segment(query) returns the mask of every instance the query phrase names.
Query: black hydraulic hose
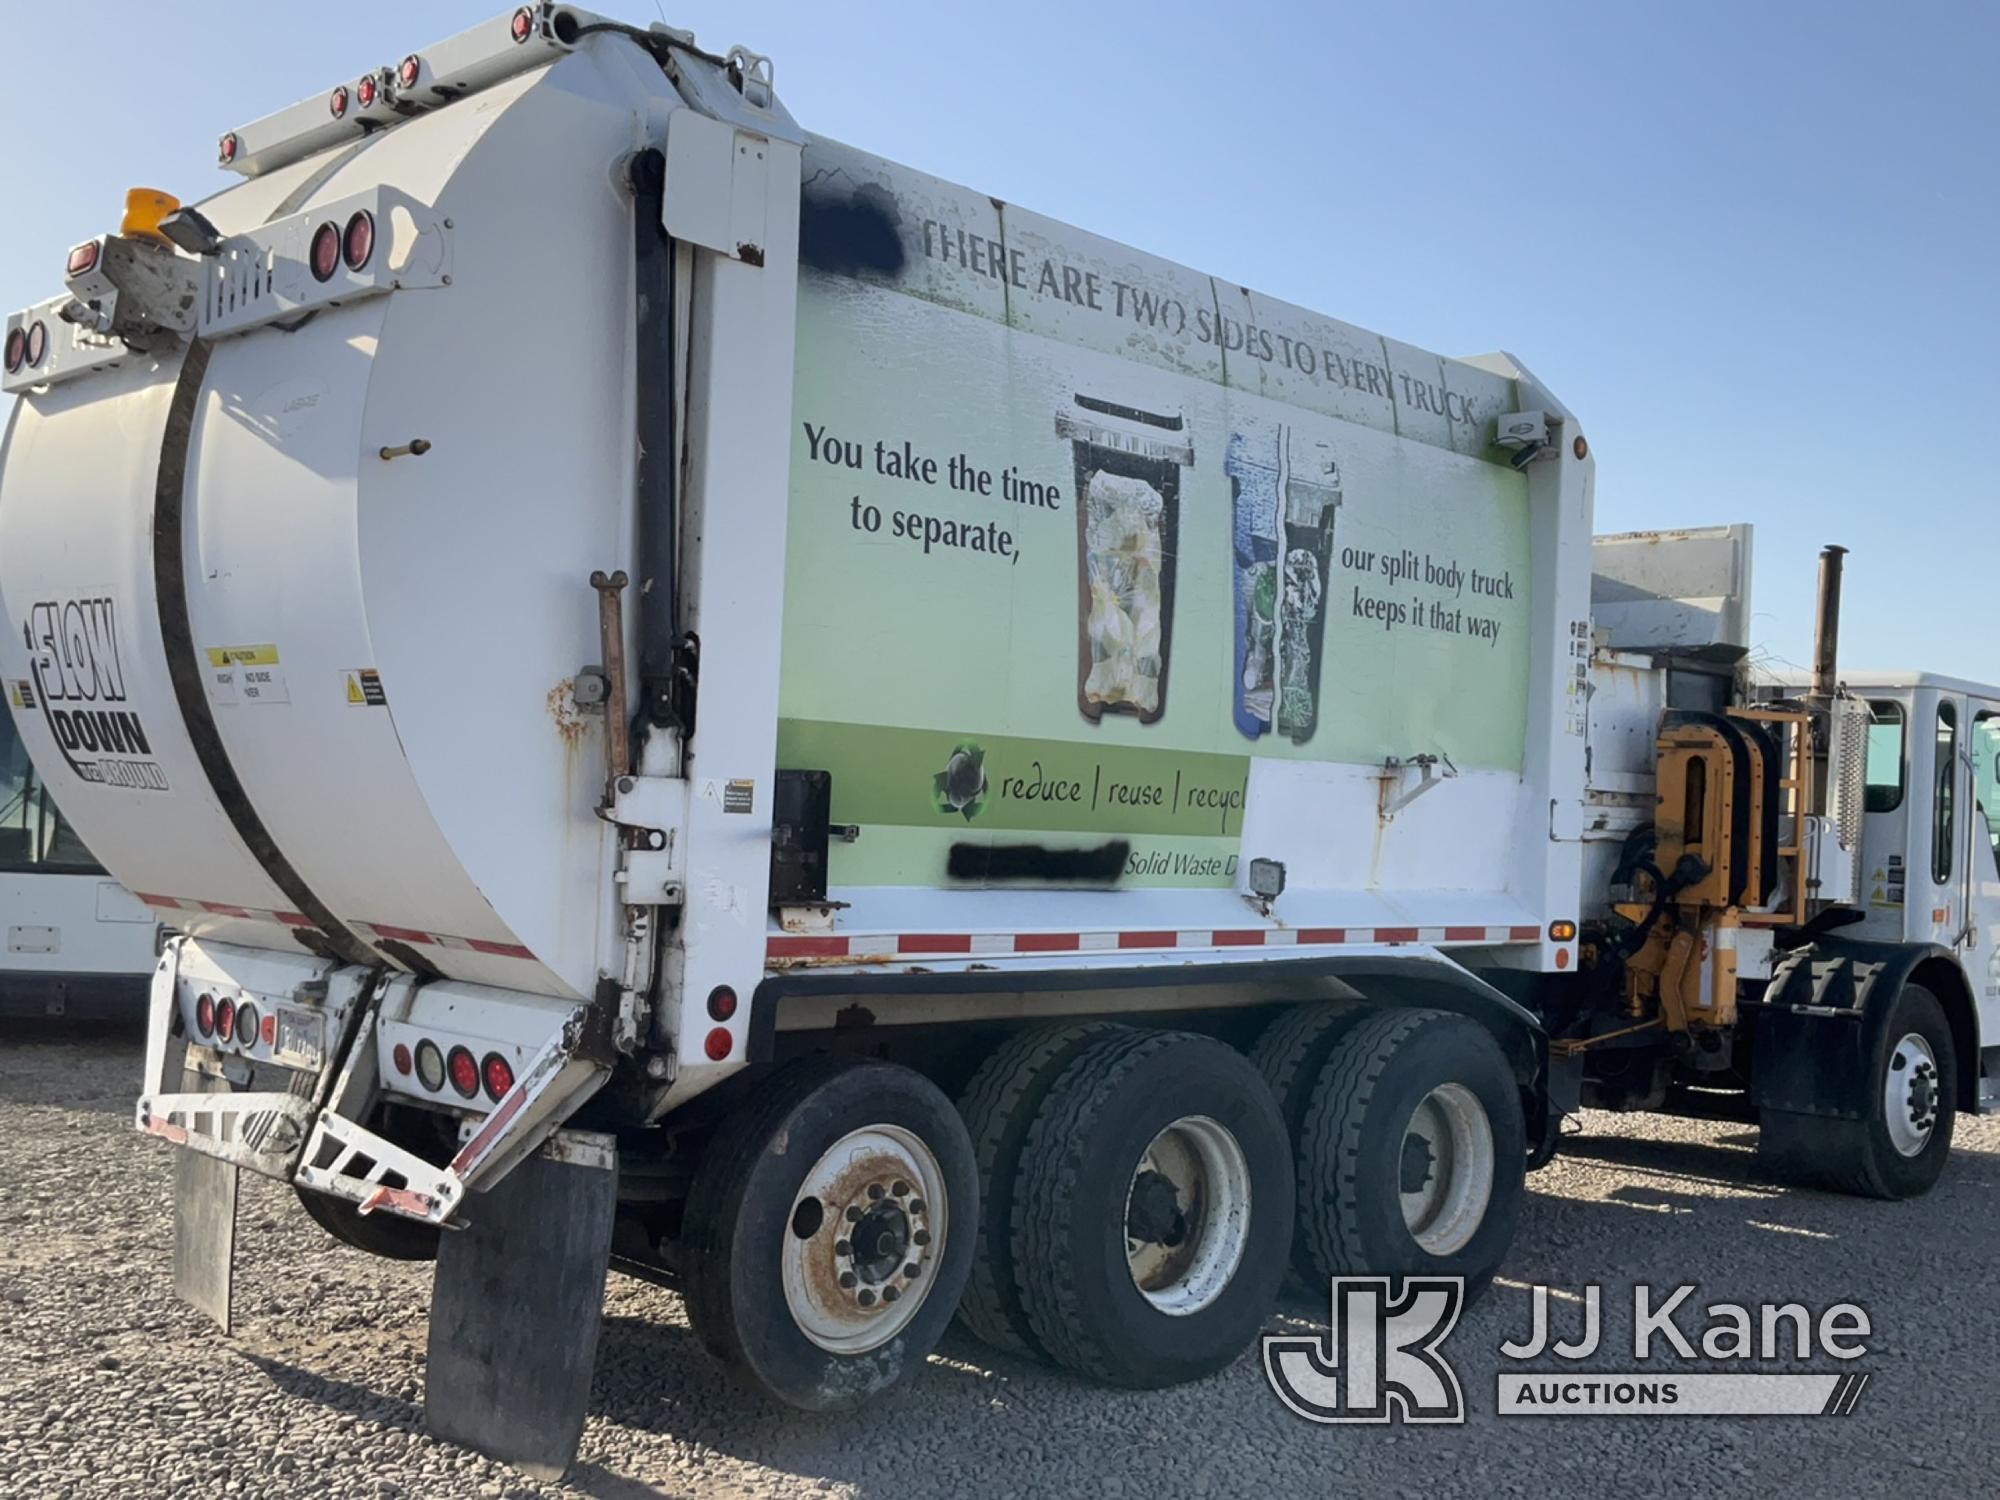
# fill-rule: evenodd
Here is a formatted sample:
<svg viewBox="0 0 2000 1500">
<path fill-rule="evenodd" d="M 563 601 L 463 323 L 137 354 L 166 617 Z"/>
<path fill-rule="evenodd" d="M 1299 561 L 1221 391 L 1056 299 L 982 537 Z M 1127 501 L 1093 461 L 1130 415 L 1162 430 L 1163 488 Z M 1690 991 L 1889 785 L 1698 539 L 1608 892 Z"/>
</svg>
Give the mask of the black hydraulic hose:
<svg viewBox="0 0 2000 1500">
<path fill-rule="evenodd" d="M 675 674 L 680 646 L 677 601 L 677 551 L 679 522 L 676 492 L 678 458 L 674 392 L 675 295 L 674 246 L 663 225 L 664 155 L 652 148 L 634 156 L 629 173 L 634 192 L 636 331 L 636 491 L 638 542 L 636 574 L 638 651 L 635 717 L 642 730 L 679 724 Z"/>
</svg>

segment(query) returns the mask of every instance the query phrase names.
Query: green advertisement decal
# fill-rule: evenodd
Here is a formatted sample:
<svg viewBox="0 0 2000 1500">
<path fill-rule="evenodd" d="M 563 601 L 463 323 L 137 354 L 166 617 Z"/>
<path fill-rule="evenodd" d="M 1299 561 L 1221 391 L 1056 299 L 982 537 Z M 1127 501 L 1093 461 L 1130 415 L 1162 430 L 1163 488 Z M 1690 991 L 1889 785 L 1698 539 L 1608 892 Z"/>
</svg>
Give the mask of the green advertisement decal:
<svg viewBox="0 0 2000 1500">
<path fill-rule="evenodd" d="M 1466 404 L 1439 396 L 1354 420 L 1240 387 L 1240 366 L 1204 376 L 1188 346 L 1091 347 L 1122 314 L 1127 277 L 1181 275 L 1160 263 L 1104 263 L 1028 303 L 1017 289 L 992 309 L 922 242 L 917 217 L 904 268 L 861 276 L 809 269 L 801 275 L 790 509 L 784 567 L 780 766 L 831 772 L 833 821 L 859 830 L 830 851 L 831 885 L 1084 884 L 1226 886 L 1234 881 L 1249 789 L 1258 763 L 1315 762 L 1367 767 L 1434 753 L 1459 768 L 1519 772 L 1523 752 L 1532 588 L 1526 479 L 1463 438 Z M 1449 440 L 1400 430 L 1453 414 Z M 1073 853 L 1075 862 L 1008 860 L 1009 850 Z M 1444 382 L 1485 377 L 1431 358 Z"/>
</svg>

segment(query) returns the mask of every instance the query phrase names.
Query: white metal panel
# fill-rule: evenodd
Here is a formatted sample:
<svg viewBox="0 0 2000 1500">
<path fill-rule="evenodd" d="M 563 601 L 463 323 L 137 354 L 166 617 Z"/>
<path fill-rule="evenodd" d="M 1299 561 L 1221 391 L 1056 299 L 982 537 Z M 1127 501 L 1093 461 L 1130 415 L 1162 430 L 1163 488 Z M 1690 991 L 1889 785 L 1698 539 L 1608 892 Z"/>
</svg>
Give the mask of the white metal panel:
<svg viewBox="0 0 2000 1500">
<path fill-rule="evenodd" d="M 10 972 L 93 975 L 145 975 L 153 967 L 155 926 L 143 906 L 136 922 L 125 912 L 109 918 L 100 915 L 100 888 L 107 888 L 132 906 L 138 906 L 114 884 L 90 873 L 64 875 L 0 873 L 0 926 L 4 926 L 4 953 L 0 953 L 0 975 Z"/>
</svg>

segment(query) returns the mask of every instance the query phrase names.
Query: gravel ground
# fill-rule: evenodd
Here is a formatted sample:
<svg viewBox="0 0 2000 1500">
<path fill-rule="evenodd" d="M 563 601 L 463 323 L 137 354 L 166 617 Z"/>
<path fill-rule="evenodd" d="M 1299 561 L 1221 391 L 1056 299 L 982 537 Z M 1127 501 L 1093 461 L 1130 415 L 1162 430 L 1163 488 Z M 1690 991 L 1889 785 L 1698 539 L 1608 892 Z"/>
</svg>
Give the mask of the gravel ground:
<svg viewBox="0 0 2000 1500">
<path fill-rule="evenodd" d="M 425 1436 L 421 1414 L 427 1269 L 374 1261 L 325 1239 L 277 1185 L 245 1176 L 237 1276 L 238 1336 L 225 1340 L 171 1295 L 170 1152 L 128 1128 L 142 1050 L 134 1037 L 53 1039 L 13 1030 L 0 1039 L 0 1494 L 40 1496 L 517 1496 L 1069 1494 L 1151 1497 L 1173 1494 L 1561 1495 L 1949 1495 L 1990 1493 L 2000 1462 L 1991 1294 L 2000 1175 L 2000 1122 L 1961 1122 L 1960 1149 L 1939 1190 L 1917 1203 L 1881 1204 L 1776 1189 L 1757 1177 L 1750 1136 L 1739 1127 L 1594 1115 L 1559 1163 L 1534 1176 L 1509 1274 L 1448 1341 L 1473 1414 L 1461 1428 L 1319 1428 L 1288 1415 L 1265 1385 L 1254 1355 L 1199 1385 L 1150 1394 L 1111 1393 L 994 1353 L 957 1331 L 914 1384 L 858 1417 L 811 1418 L 766 1407 L 738 1391 L 696 1347 L 674 1295 L 613 1275 L 589 1425 L 567 1484 L 549 1487 Z M 1496 1419 L 1492 1414 L 1498 1344 L 1528 1328 L 1528 1283 L 1576 1291 L 1593 1280 L 1606 1288 L 1605 1368 L 1629 1367 L 1630 1287 L 1702 1283 L 1701 1299 L 1857 1301 L 1871 1313 L 1870 1386 L 1857 1413 L 1845 1419 Z M 1301 1293 L 1274 1317 L 1274 1328 L 1325 1319 L 1324 1304 Z"/>
</svg>

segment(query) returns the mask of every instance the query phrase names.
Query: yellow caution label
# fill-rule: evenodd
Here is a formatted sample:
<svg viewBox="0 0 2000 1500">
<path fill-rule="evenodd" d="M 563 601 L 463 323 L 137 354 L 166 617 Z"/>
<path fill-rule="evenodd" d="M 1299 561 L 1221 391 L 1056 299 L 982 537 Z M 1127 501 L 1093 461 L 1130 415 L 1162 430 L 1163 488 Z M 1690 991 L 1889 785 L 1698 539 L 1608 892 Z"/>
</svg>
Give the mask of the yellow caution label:
<svg viewBox="0 0 2000 1500">
<path fill-rule="evenodd" d="M 345 698 L 348 705 L 354 707 L 386 707 L 386 697 L 378 671 L 374 669 L 351 669 L 343 672 Z"/>
<path fill-rule="evenodd" d="M 274 644 L 266 643 L 254 645 L 218 647 L 207 648 L 207 656 L 212 666 L 216 668 L 235 666 L 277 666 L 280 659 L 278 649 Z"/>
</svg>

